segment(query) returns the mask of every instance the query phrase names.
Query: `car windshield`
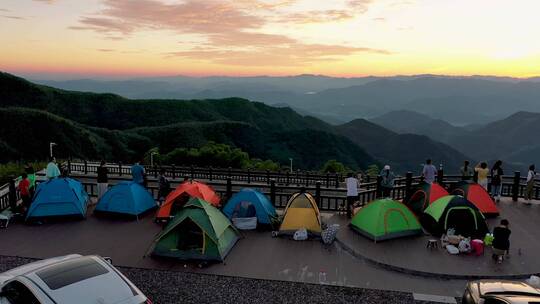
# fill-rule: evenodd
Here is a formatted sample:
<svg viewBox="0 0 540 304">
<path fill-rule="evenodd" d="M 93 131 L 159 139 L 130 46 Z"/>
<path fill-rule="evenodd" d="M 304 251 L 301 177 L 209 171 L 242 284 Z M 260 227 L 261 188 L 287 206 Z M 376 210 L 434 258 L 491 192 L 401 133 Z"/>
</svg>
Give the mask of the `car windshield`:
<svg viewBox="0 0 540 304">
<path fill-rule="evenodd" d="M 1 295 L 7 299 L 9 303 L 14 304 L 41 304 L 37 299 L 33 293 L 22 283 L 17 281 L 12 281 L 3 287 Z"/>
<path fill-rule="evenodd" d="M 35 273 L 50 289 L 55 290 L 66 286 L 75 283 L 100 275 L 110 272 L 107 269 L 90 257 L 85 257 L 63 262 L 50 266 Z"/>
</svg>

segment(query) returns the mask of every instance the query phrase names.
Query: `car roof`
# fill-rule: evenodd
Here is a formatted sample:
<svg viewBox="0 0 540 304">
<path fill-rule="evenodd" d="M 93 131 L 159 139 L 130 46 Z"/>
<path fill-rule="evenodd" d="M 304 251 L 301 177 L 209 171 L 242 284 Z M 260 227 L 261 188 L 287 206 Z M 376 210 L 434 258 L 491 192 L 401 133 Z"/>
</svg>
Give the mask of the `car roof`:
<svg viewBox="0 0 540 304">
<path fill-rule="evenodd" d="M 137 296 L 137 292 L 106 262 L 100 258 L 95 256 L 85 256 L 63 261 L 58 263 L 43 267 L 34 272 L 23 275 L 35 283 L 55 301 L 59 303 L 100 304 L 109 304 L 118 303 Z"/>
<path fill-rule="evenodd" d="M 482 280 L 474 282 L 479 285 L 478 286 L 481 295 L 484 295 L 492 293 L 511 293 L 536 295 L 540 296 L 540 291 L 537 289 L 523 282 L 516 281 L 502 280 Z"/>
</svg>

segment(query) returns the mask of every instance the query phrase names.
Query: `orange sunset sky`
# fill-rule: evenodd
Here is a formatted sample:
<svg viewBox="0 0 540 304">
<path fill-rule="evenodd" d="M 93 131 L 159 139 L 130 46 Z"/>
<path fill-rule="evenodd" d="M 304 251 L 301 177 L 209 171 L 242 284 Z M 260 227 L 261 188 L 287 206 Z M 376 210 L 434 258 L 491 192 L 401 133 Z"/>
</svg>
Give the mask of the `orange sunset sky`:
<svg viewBox="0 0 540 304">
<path fill-rule="evenodd" d="M 337 76 L 392 75 L 401 74 L 492 75 L 524 77 L 540 76 L 540 0 L 327 0 L 50 0 L 0 0 L 0 70 L 25 75 L 53 74 L 64 75 L 142 76 L 147 75 L 289 75 L 309 73 Z"/>
</svg>

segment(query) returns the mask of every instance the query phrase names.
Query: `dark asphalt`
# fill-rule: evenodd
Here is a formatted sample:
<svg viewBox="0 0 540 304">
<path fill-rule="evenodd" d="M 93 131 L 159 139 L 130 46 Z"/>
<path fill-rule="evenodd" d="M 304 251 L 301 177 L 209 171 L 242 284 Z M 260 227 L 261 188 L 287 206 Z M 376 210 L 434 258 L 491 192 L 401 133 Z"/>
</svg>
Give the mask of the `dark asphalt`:
<svg viewBox="0 0 540 304">
<path fill-rule="evenodd" d="M 312 304 L 321 303 L 329 304 L 334 303 L 385 303 L 389 304 L 398 303 L 428 303 L 415 301 L 412 294 L 404 292 L 386 291 L 291 282 L 265 280 L 170 271 L 122 267 L 117 267 L 156 304 L 194 303 L 200 304 L 209 303 L 251 304 L 256 303 L 308 303 Z M 0 272 L 34 261 L 35 259 L 0 256 Z"/>
</svg>

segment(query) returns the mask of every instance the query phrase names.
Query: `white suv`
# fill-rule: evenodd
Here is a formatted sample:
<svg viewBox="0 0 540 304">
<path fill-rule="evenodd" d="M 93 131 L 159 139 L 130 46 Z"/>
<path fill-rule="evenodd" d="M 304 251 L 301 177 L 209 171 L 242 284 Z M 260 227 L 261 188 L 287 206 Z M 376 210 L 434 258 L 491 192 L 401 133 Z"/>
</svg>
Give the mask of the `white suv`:
<svg viewBox="0 0 540 304">
<path fill-rule="evenodd" d="M 152 303 L 141 291 L 105 259 L 99 256 L 68 255 L 34 262 L 8 271 L 0 274 L 0 304 L 128 304 L 135 304 Z"/>
</svg>

